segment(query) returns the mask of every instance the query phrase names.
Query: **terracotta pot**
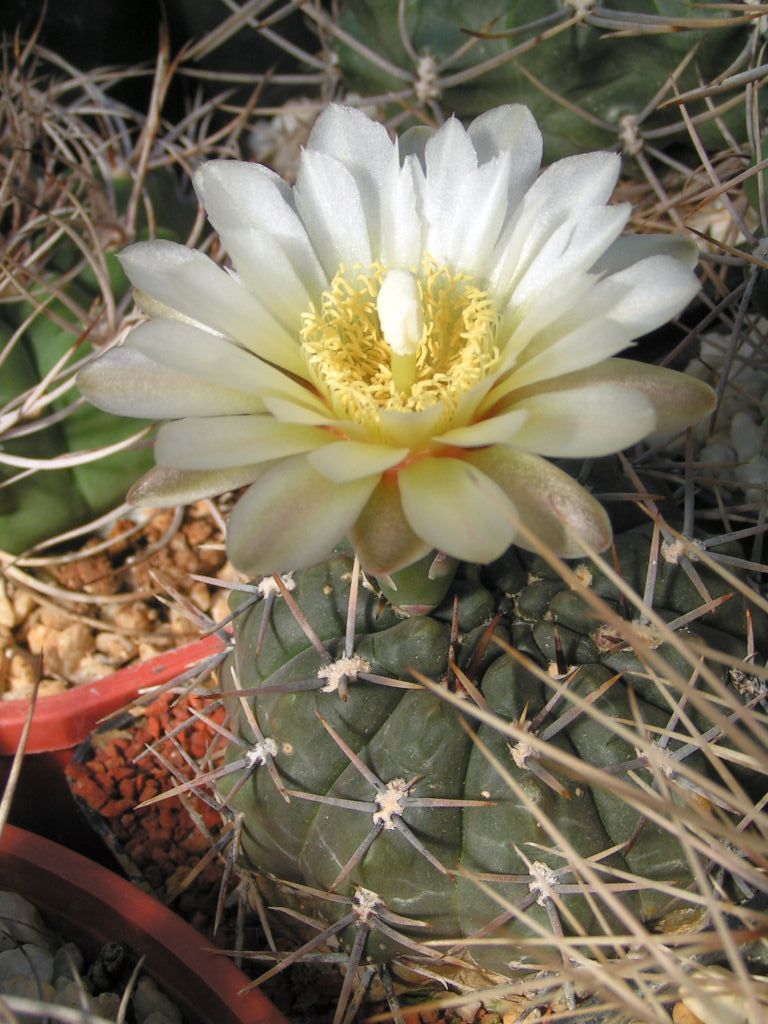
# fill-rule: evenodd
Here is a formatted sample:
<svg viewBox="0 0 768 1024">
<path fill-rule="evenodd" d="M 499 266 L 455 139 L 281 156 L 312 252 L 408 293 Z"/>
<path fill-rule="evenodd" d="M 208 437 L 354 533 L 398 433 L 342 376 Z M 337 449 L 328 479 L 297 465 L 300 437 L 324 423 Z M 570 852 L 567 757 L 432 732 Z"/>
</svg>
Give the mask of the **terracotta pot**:
<svg viewBox="0 0 768 1024">
<path fill-rule="evenodd" d="M 220 650 L 223 642 L 214 634 L 111 674 L 93 683 L 76 687 L 63 693 L 39 699 L 11 812 L 11 823 L 29 829 L 88 855 L 103 858 L 103 850 L 81 818 L 64 777 L 64 768 L 71 760 L 74 748 L 87 737 L 99 721 L 133 701 L 142 689 L 170 681 L 191 666 Z M 26 700 L 0 701 L 0 783 L 4 788 L 13 755 L 18 745 L 28 707 Z"/>
<path fill-rule="evenodd" d="M 39 836 L 8 825 L 0 838 L 0 886 L 25 894 L 51 924 L 64 930 L 64 934 L 94 952 L 106 942 L 117 941 L 129 947 L 136 957 L 146 956 L 144 968 L 181 1008 L 187 1018 L 206 1024 L 288 1024 L 287 1020 L 258 989 L 239 994 L 249 979 L 226 957 L 207 951 L 207 940 L 172 911 L 119 876 L 73 852 Z"/>
</svg>

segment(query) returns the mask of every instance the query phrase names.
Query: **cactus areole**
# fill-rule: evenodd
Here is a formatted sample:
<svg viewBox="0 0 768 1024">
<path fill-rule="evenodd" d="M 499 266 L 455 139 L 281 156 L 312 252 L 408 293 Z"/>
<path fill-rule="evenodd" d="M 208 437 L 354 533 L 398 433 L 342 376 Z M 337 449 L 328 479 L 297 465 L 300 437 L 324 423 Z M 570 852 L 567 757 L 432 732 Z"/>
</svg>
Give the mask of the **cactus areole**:
<svg viewBox="0 0 768 1024">
<path fill-rule="evenodd" d="M 196 172 L 195 188 L 233 266 L 226 271 L 200 252 L 164 240 L 137 244 L 122 252 L 122 264 L 149 319 L 79 375 L 81 390 L 92 402 L 112 411 L 164 419 L 155 443 L 156 466 L 130 492 L 136 505 L 173 505 L 250 484 L 228 520 L 228 550 L 234 564 L 250 576 L 305 568 L 323 559 L 347 537 L 368 573 L 389 578 L 436 550 L 453 559 L 485 564 L 499 557 L 512 542 L 526 546 L 527 530 L 565 557 L 608 547 L 612 529 L 602 505 L 548 457 L 592 457 L 614 452 L 654 433 L 680 431 L 713 407 L 709 386 L 673 371 L 615 357 L 617 353 L 679 312 L 697 291 L 695 246 L 681 238 L 623 236 L 630 205 L 609 203 L 619 170 L 619 156 L 604 151 L 568 157 L 540 172 L 541 132 L 527 107 L 513 104 L 486 111 L 466 128 L 453 117 L 435 131 L 415 127 L 393 141 L 385 128 L 354 109 L 331 104 L 318 118 L 301 158 L 296 184 L 291 188 L 265 167 L 236 161 L 211 161 Z M 430 603 L 400 592 L 399 603 L 418 607 Z"/>
<path fill-rule="evenodd" d="M 342 554 L 297 575 L 291 596 L 315 633 L 314 647 L 283 598 L 251 606 L 235 619 L 235 642 L 223 686 L 242 686 L 248 697 L 227 698 L 240 735 L 229 751 L 230 764 L 253 748 L 263 755 L 228 776 L 227 800 L 242 816 L 241 858 L 268 903 L 317 922 L 310 934 L 338 935 L 349 955 L 449 971 L 468 961 L 505 976 L 522 967 L 555 967 L 561 962 L 554 936 L 628 934 L 632 921 L 656 921 L 673 909 L 698 915 L 692 869 L 665 800 L 683 807 L 696 795 L 689 780 L 709 773 L 701 738 L 718 720 L 712 688 L 726 679 L 720 669 L 680 717 L 679 694 L 693 670 L 673 640 L 703 639 L 721 651 L 744 657 L 743 610 L 735 600 L 668 635 L 627 619 L 615 584 L 593 563 L 576 565 L 577 587 L 570 586 L 542 560 L 512 549 L 487 567 L 460 566 L 449 600 L 432 614 L 404 618 L 368 588 L 357 594 L 353 652 L 346 641 L 353 561 Z M 661 559 L 652 607 L 663 621 L 673 621 L 701 603 L 683 569 Z M 647 535 L 632 532 L 616 538 L 623 580 L 642 591 L 651 548 Z M 726 592 L 720 578 L 702 568 L 700 576 L 714 598 Z M 608 617 L 597 617 L 589 598 L 601 597 Z M 633 629 L 634 643 L 622 643 L 622 624 Z M 665 682 L 653 680 L 660 664 Z"/>
</svg>

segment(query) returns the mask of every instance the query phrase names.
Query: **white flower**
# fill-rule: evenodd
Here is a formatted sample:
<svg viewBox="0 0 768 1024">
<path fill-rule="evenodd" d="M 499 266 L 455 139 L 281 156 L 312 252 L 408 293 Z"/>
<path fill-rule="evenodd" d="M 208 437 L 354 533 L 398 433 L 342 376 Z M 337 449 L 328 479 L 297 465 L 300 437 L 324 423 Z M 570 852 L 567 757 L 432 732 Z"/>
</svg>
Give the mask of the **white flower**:
<svg viewBox="0 0 768 1024">
<path fill-rule="evenodd" d="M 539 173 L 541 136 L 528 108 L 512 104 L 482 114 L 466 129 L 453 118 L 436 131 L 415 127 L 393 143 L 383 126 L 350 108 L 328 106 L 311 133 L 293 189 L 264 167 L 233 161 L 208 162 L 196 173 L 196 189 L 235 269 L 222 270 L 203 254 L 166 241 L 140 242 L 122 253 L 122 262 L 150 319 L 80 374 L 80 387 L 92 402 L 111 411 L 168 420 L 156 437 L 156 466 L 130 493 L 136 505 L 176 504 L 251 483 L 230 517 L 228 544 L 233 563 L 254 575 L 299 568 L 321 559 L 347 534 L 369 570 L 392 573 L 435 548 L 462 559 L 487 563 L 513 543 L 518 520 L 564 556 L 578 554 L 573 532 L 601 550 L 611 541 L 606 512 L 574 480 L 542 457 L 603 456 L 657 432 L 671 433 L 691 424 L 713 406 L 709 387 L 683 374 L 610 357 L 681 310 L 697 290 L 693 247 L 679 240 L 619 236 L 629 217 L 628 205 L 607 205 L 619 171 L 619 157 L 602 152 L 570 157 Z"/>
</svg>

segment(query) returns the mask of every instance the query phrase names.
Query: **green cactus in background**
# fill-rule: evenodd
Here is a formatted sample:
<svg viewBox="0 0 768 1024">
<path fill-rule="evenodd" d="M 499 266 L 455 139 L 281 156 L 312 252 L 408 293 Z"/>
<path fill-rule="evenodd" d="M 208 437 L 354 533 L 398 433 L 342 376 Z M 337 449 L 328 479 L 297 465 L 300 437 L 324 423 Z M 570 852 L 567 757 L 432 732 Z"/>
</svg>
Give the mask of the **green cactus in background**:
<svg viewBox="0 0 768 1024">
<path fill-rule="evenodd" d="M 747 654 L 745 606 L 716 572 L 699 565 L 695 585 L 678 563 L 680 552 L 651 542 L 646 530 L 618 536 L 614 555 L 628 593 L 647 593 L 657 624 L 631 610 L 603 562 L 575 564 L 570 579 L 539 557 L 512 550 L 489 567 L 462 566 L 447 597 L 433 613 L 406 618 L 357 578 L 352 559 L 341 554 L 282 585 L 284 596 L 257 604 L 237 594 L 233 649 L 223 688 L 245 690 L 239 701 L 230 695 L 230 722 L 238 724 L 221 785 L 230 807 L 242 818 L 241 865 L 272 904 L 316 922 L 302 955 L 337 933 L 353 966 L 366 958 L 418 972 L 457 972 L 473 963 L 493 975 L 562 967 L 564 935 L 583 935 L 571 954 L 589 955 L 591 937 L 631 930 L 633 921 L 660 927 L 674 910 L 692 926 L 706 917 L 685 836 L 701 826 L 696 808 L 727 783 L 728 750 L 754 750 L 755 737 L 733 674 L 699 660 L 697 643 L 738 660 Z M 759 796 L 765 780 L 736 759 L 736 772 L 747 791 Z M 752 618 L 759 643 L 765 639 L 765 618 Z M 707 606 L 696 587 L 711 595 Z"/>
<path fill-rule="evenodd" d="M 658 96 L 674 76 L 679 93 L 743 68 L 749 59 L 754 14 L 728 11 L 715 2 L 692 5 L 684 0 L 627 0 L 599 5 L 588 0 L 548 0 L 539 4 L 486 0 L 468 5 L 457 0 L 445 3 L 432 0 L 340 0 L 338 22 L 308 12 L 329 34 L 338 56 L 345 89 L 379 103 L 399 124 L 407 114 L 431 120 L 436 111 L 468 118 L 501 103 L 522 102 L 531 107 L 543 131 L 546 161 L 576 152 L 619 144 L 630 155 L 642 146 L 642 138 L 661 151 L 689 141 L 687 129 L 675 107 L 658 111 Z M 720 113 L 737 137 L 745 137 L 743 98 L 728 96 Z M 719 148 L 724 143 L 709 114 L 699 129 L 706 141 Z"/>
<path fill-rule="evenodd" d="M 28 49 L 10 73 L 0 110 L 1 217 L 6 228 L 5 251 L 0 278 L 0 550 L 15 554 L 101 515 L 122 502 L 129 483 L 152 463 L 148 446 L 130 442 L 141 435 L 142 424 L 98 411 L 79 400 L 72 387 L 76 370 L 95 350 L 111 342 L 125 327 L 123 320 L 130 308 L 130 287 L 114 255 L 131 238 L 159 235 L 176 239 L 186 236 L 195 216 L 190 204 L 180 196 L 170 169 L 135 170 L 137 130 L 126 125 L 135 116 L 114 102 L 97 81 L 73 90 L 57 65 L 36 62 Z M 89 108 L 101 102 L 102 120 L 90 119 Z"/>
</svg>

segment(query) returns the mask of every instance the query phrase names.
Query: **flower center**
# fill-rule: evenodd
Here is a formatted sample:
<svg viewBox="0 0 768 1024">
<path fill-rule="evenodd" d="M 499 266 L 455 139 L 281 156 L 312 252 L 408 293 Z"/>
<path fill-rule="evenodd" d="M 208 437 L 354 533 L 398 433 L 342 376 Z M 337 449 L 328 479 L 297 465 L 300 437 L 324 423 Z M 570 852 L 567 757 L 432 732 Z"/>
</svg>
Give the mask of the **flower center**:
<svg viewBox="0 0 768 1024">
<path fill-rule="evenodd" d="M 475 286 L 467 275 L 455 273 L 425 257 L 418 272 L 393 271 L 378 263 L 368 267 L 340 268 L 327 291 L 322 294 L 319 310 L 313 306 L 302 317 L 301 344 L 313 381 L 339 417 L 376 429 L 381 411 L 422 411 L 442 401 L 449 421 L 461 395 L 485 378 L 499 363 L 497 336 L 499 315 L 488 293 Z"/>
</svg>

